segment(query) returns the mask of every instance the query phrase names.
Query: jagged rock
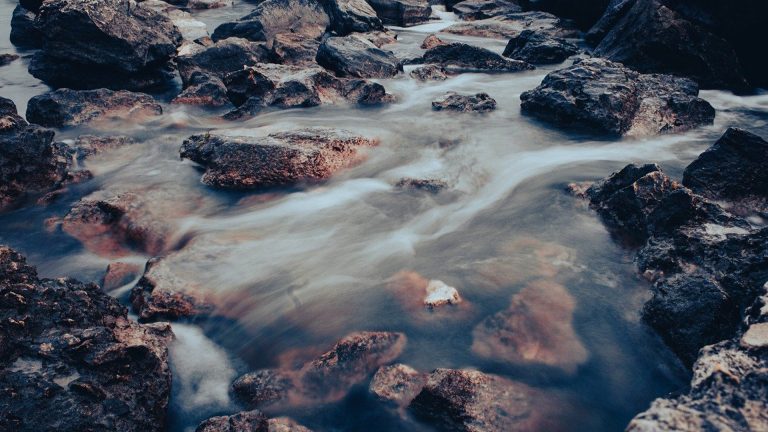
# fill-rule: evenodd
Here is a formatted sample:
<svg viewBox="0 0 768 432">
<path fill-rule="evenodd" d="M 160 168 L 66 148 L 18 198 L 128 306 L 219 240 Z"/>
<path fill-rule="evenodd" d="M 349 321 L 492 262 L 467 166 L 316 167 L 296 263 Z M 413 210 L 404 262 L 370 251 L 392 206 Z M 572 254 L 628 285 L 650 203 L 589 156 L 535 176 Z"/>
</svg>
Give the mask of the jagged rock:
<svg viewBox="0 0 768 432">
<path fill-rule="evenodd" d="M 547 75 L 538 88 L 521 94 L 522 108 L 524 112 L 561 125 L 575 125 L 617 135 L 648 135 L 679 132 L 714 122 L 715 111 L 710 104 L 698 97 L 698 86 L 692 80 L 666 75 L 652 75 L 640 74 L 617 63 L 597 58 L 579 59 L 570 67 L 553 72 Z"/>
<path fill-rule="evenodd" d="M 521 32 L 528 30 L 558 38 L 573 37 L 578 37 L 580 32 L 569 23 L 551 14 L 543 12 L 521 12 L 468 22 L 461 22 L 451 25 L 441 31 L 452 34 L 497 39 L 508 39 L 518 36 Z"/>
<path fill-rule="evenodd" d="M 223 188 L 246 189 L 293 185 L 326 180 L 343 168 L 353 165 L 361 159 L 360 149 L 377 145 L 377 140 L 355 135 L 348 131 L 323 128 L 311 128 L 270 134 L 265 137 L 237 137 L 213 134 L 195 135 L 186 140 L 180 150 L 182 158 L 187 158 L 202 165 L 206 170 L 202 180 L 205 184 Z"/>
<path fill-rule="evenodd" d="M 524 61 L 533 64 L 551 64 L 560 63 L 564 61 L 569 57 L 578 53 L 579 48 L 563 39 L 529 30 L 525 30 L 516 37 L 510 39 L 503 53 L 504 56 Z"/>
<path fill-rule="evenodd" d="M 426 51 L 422 58 L 423 63 L 429 63 L 439 65 L 443 67 L 450 72 L 483 72 L 492 73 L 515 72 L 533 69 L 533 66 L 521 61 L 507 59 L 489 50 L 482 48 L 462 43 L 452 43 L 433 47 Z"/>
<path fill-rule="evenodd" d="M 519 293 L 514 295 L 509 308 L 484 320 L 474 329 L 472 349 L 477 355 L 499 361 L 520 364 L 540 364 L 560 368 L 567 373 L 574 373 L 578 367 L 588 360 L 588 352 L 580 340 L 573 327 L 573 315 L 576 305 L 575 300 L 564 286 L 543 280 L 539 280 L 528 285 Z"/>
<path fill-rule="evenodd" d="M 408 405 L 422 389 L 426 382 L 427 374 L 421 373 L 409 366 L 402 364 L 395 364 L 388 366 L 382 366 L 376 373 L 370 383 L 369 390 L 380 400 L 397 406 L 404 407 Z"/>
<path fill-rule="evenodd" d="M 114 91 L 106 89 L 86 90 L 59 89 L 54 91 L 33 97 L 28 103 L 26 115 L 29 121 L 43 126 L 60 128 L 75 126 L 88 123 L 112 119 L 145 116 L 162 115 L 162 107 L 150 95 L 125 91 Z"/>
<path fill-rule="evenodd" d="M 445 44 L 445 42 L 441 40 L 438 36 L 434 34 L 429 34 L 424 40 L 420 46 L 423 49 L 430 49 L 436 46 Z"/>
<path fill-rule="evenodd" d="M 384 24 L 393 25 L 403 27 L 413 26 L 429 21 L 431 14 L 431 6 L 427 0 L 368 0 L 368 2 L 376 12 L 378 16 Z"/>
<path fill-rule="evenodd" d="M 43 47 L 30 64 L 30 73 L 54 87 L 65 87 L 83 89 L 106 88 L 135 90 L 163 85 L 169 77 L 168 64 L 182 40 L 181 34 L 167 17 L 127 0 L 81 1 L 54 0 L 43 3 L 35 23 L 43 35 Z"/>
<path fill-rule="evenodd" d="M 729 128 L 719 140 L 686 168 L 683 177 L 683 184 L 695 192 L 712 199 L 739 200 L 744 200 L 756 203 L 761 207 L 765 207 L 768 202 L 768 173 L 765 169 L 765 165 L 768 161 L 768 143 L 760 137 L 747 131 L 735 128 Z"/>
<path fill-rule="evenodd" d="M 222 80 L 228 73 L 239 71 L 248 66 L 271 61 L 272 55 L 264 42 L 252 42 L 245 39 L 234 37 L 218 41 L 209 47 L 201 47 L 194 52 L 184 55 L 180 55 L 177 60 L 180 75 L 186 87 L 192 85 L 189 81 L 196 72 L 202 72 Z"/>
<path fill-rule="evenodd" d="M 125 308 L 93 284 L 85 284 L 69 279 L 39 279 L 34 268 L 27 265 L 23 257 L 8 248 L 0 248 L 0 332 L 3 336 L 0 357 L 3 371 L 0 375 L 0 386 L 4 395 L 0 413 L 0 429 L 19 431 L 57 430 L 62 431 L 106 430 L 133 431 L 161 431 L 164 427 L 171 383 L 167 346 L 173 336 L 167 323 L 141 325 L 129 320 Z"/>
<path fill-rule="evenodd" d="M 22 48 L 40 48 L 43 43 L 43 35 L 35 26 L 34 22 L 36 17 L 35 13 L 24 8 L 19 4 L 13 11 L 10 24 L 11 25 L 10 38 L 11 43 Z"/>
<path fill-rule="evenodd" d="M 217 27 L 212 35 L 214 41 L 234 37 L 244 38 L 253 41 L 270 41 L 277 35 L 283 33 L 291 33 L 301 35 L 309 39 L 319 39 L 330 25 L 330 18 L 321 5 L 316 0 L 265 0 L 257 5 L 251 13 L 233 22 L 224 23 Z"/>
<path fill-rule="evenodd" d="M 171 102 L 177 104 L 195 105 L 219 107 L 231 104 L 227 96 L 227 89 L 223 82 L 219 78 L 203 72 L 196 71 L 191 75 L 187 81 L 187 87 L 178 95 Z"/>
<path fill-rule="evenodd" d="M 502 15 L 506 15 L 511 13 L 522 12 L 522 7 L 514 1 L 504 0 L 464 0 L 452 6 L 452 10 L 463 20 L 480 20 Z"/>
<path fill-rule="evenodd" d="M 384 30 L 384 26 L 374 10 L 369 3 L 364 0 L 322 0 L 321 2 L 330 17 L 330 29 L 340 36 L 344 36 L 354 32 L 364 33 L 374 31 L 380 31 Z"/>
<path fill-rule="evenodd" d="M 388 78 L 397 75 L 402 69 L 402 65 L 392 52 L 379 49 L 372 43 L 360 37 L 352 35 L 344 37 L 330 37 L 321 44 L 316 59 L 318 64 L 334 72 L 340 77 L 375 78 Z"/>
<path fill-rule="evenodd" d="M 401 189 L 413 191 L 423 191 L 436 194 L 447 188 L 448 185 L 445 181 L 437 179 L 426 179 L 404 178 L 398 181 L 395 186 Z"/>
<path fill-rule="evenodd" d="M 432 109 L 436 111 L 474 112 L 478 112 L 482 113 L 492 111 L 496 109 L 497 102 L 486 93 L 479 93 L 475 95 L 461 95 L 451 92 L 432 102 Z"/>
<path fill-rule="evenodd" d="M 419 67 L 412 70 L 409 74 L 411 77 L 420 81 L 442 81 L 447 79 L 448 77 L 444 68 L 440 66 L 436 65 L 424 65 L 426 66 Z"/>
</svg>

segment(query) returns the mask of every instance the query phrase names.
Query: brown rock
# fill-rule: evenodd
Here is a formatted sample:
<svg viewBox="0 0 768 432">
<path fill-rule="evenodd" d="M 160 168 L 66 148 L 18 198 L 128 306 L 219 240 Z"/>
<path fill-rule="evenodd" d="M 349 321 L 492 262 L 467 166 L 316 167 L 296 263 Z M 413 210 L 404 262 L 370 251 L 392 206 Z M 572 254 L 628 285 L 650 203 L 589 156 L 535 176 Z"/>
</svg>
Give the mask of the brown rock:
<svg viewBox="0 0 768 432">
<path fill-rule="evenodd" d="M 372 380 L 369 387 L 370 391 L 379 399 L 385 402 L 393 404 L 400 407 L 404 407 L 411 403 L 411 402 L 422 389 L 426 383 L 427 374 L 421 373 L 409 366 L 402 364 L 395 364 L 390 366 L 383 366 L 377 371 Z"/>
</svg>

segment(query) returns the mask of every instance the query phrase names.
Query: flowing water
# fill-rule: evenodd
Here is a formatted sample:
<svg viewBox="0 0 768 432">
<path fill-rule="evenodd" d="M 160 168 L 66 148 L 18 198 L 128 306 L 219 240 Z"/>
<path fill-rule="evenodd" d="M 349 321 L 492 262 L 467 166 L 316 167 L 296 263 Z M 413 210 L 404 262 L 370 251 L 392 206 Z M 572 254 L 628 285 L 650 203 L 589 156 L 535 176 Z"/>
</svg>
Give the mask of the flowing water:
<svg viewBox="0 0 768 432">
<path fill-rule="evenodd" d="M 736 125 L 768 136 L 768 95 L 740 96 L 710 90 L 702 93 L 719 111 L 715 125 L 679 135 L 639 139 L 604 140 L 594 136 L 558 130 L 520 114 L 519 96 L 560 65 L 523 73 L 499 75 L 463 74 L 442 82 L 422 83 L 405 76 L 380 81 L 399 101 L 381 109 L 334 106 L 268 112 L 244 122 L 226 122 L 198 109 L 167 104 L 169 95 L 157 95 L 164 103 L 165 115 L 142 123 L 116 122 L 94 131 L 78 127 L 57 133 L 57 139 L 71 139 L 85 132 L 134 136 L 140 143 L 102 155 L 87 164 L 96 178 L 71 188 L 57 201 L 46 207 L 34 205 L 0 215 L 0 241 L 25 253 L 44 277 L 68 276 L 98 282 L 111 258 L 95 254 L 47 221 L 65 215 L 72 204 L 93 191 L 131 187 L 149 191 L 167 188 L 172 196 L 201 203 L 175 222 L 191 254 L 174 262 L 187 279 L 228 300 L 216 313 L 221 319 L 174 325 L 177 338 L 170 352 L 175 375 L 169 431 L 191 430 L 204 417 L 240 410 L 227 390 L 238 373 L 275 365 L 308 350 L 325 349 L 347 333 L 359 330 L 404 331 L 410 340 L 400 361 L 425 371 L 440 367 L 471 367 L 525 382 L 569 403 L 563 412 L 572 430 L 619 431 L 635 413 L 646 408 L 654 398 L 685 387 L 686 373 L 655 335 L 640 322 L 638 312 L 647 296 L 647 284 L 635 274 L 631 251 L 618 245 L 584 204 L 563 192 L 567 182 L 599 179 L 630 162 L 658 162 L 670 175 L 679 177 L 684 166 L 715 141 L 727 126 Z M 189 135 L 215 129 L 240 134 L 257 134 L 309 126 L 338 127 L 381 139 L 381 145 L 368 153 L 366 162 L 320 185 L 299 190 L 228 194 L 200 184 L 200 170 L 178 157 L 179 145 Z M 472 329 L 486 317 L 506 308 L 512 296 L 537 279 L 563 284 L 576 302 L 573 324 L 577 336 L 590 354 L 575 374 L 529 365 L 513 365 L 479 356 L 472 351 Z M 268 413 L 289 416 L 318 431 L 433 430 L 426 424 L 403 420 L 380 406 L 361 386 L 339 403 L 309 409 Z M 468 304 L 463 310 L 438 314 L 408 308 L 402 293 L 392 289 L 392 277 L 406 270 L 455 286 Z M 30 52 L 19 52 L 24 58 L 0 69 L 0 95 L 13 99 L 22 113 L 29 98 L 47 89 L 25 71 Z M 487 92 L 498 101 L 498 110 L 486 115 L 462 115 L 431 111 L 430 102 L 447 91 L 466 93 Z M 455 17 L 441 12 L 442 21 L 399 30 L 399 50 L 416 52 L 423 37 L 446 26 Z M 403 177 L 444 179 L 451 187 L 437 196 L 403 191 L 391 186 Z M 244 15 L 252 6 L 237 1 L 232 7 L 194 13 L 213 30 L 218 23 Z M 0 52 L 17 52 L 8 39 L 12 0 L 1 0 Z M 501 52 L 504 41 L 471 39 L 473 43 Z M 144 263 L 149 257 L 137 255 L 119 259 Z M 112 293 L 126 301 L 126 288 Z"/>
</svg>

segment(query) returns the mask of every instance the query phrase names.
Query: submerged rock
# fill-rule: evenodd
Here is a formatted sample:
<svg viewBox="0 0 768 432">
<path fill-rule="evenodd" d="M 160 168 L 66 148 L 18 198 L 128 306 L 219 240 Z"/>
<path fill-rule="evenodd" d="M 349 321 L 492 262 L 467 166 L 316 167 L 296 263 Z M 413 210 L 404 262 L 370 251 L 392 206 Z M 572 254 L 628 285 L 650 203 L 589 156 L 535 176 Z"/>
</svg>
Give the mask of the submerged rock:
<svg viewBox="0 0 768 432">
<path fill-rule="evenodd" d="M 0 300 L 0 331 L 3 335 L 0 360 L 3 371 L 0 375 L 0 385 L 4 393 L 0 429 L 19 431 L 61 430 L 66 431 L 103 430 L 136 431 L 161 431 L 165 422 L 171 382 L 167 345 L 173 337 L 168 323 L 141 325 L 129 320 L 125 308 L 92 284 L 85 284 L 69 279 L 39 279 L 34 268 L 27 265 L 23 257 L 9 248 L 0 248 L 0 289 L 4 294 Z"/>
<path fill-rule="evenodd" d="M 86 90 L 59 89 L 54 91 L 33 97 L 28 103 L 26 115 L 30 122 L 49 127 L 64 128 L 103 120 L 162 115 L 162 107 L 150 95 L 125 91 L 114 91 L 106 89 Z"/>
<path fill-rule="evenodd" d="M 506 15 L 511 13 L 522 12 L 522 7 L 515 2 L 506 0 L 464 0 L 452 6 L 452 11 L 463 20 L 480 20 L 502 15 Z"/>
<path fill-rule="evenodd" d="M 368 0 L 368 2 L 376 12 L 378 16 L 384 24 L 406 27 L 417 25 L 429 21 L 431 14 L 431 4 L 426 0 Z"/>
<path fill-rule="evenodd" d="M 0 67 L 9 65 L 11 63 L 19 58 L 19 56 L 15 54 L 0 54 Z"/>
<path fill-rule="evenodd" d="M 448 188 L 448 184 L 444 181 L 439 179 L 426 179 L 406 178 L 402 178 L 394 185 L 398 188 L 411 191 L 422 191 L 434 194 L 436 194 Z"/>
<path fill-rule="evenodd" d="M 432 102 L 432 109 L 436 111 L 474 112 L 482 113 L 492 111 L 496 109 L 497 102 L 486 93 L 479 93 L 475 95 L 462 95 L 451 92 Z"/>
<path fill-rule="evenodd" d="M 579 48 L 563 39 L 529 30 L 525 30 L 516 37 L 510 39 L 503 53 L 504 56 L 524 61 L 533 64 L 551 64 L 560 63 L 579 52 Z"/>
<path fill-rule="evenodd" d="M 55 87 L 90 89 L 102 87 L 133 90 L 142 89 L 164 85 L 169 78 L 168 66 L 182 40 L 181 34 L 168 18 L 129 0 L 79 1 L 54 0 L 43 3 L 35 23 L 43 35 L 43 50 L 35 55 L 29 68 L 32 75 Z"/>
<path fill-rule="evenodd" d="M 369 390 L 381 401 L 400 407 L 406 407 L 416 396 L 422 389 L 426 383 L 427 374 L 422 373 L 409 366 L 402 364 L 395 364 L 388 366 L 382 366 L 376 373 L 370 383 Z"/>
<path fill-rule="evenodd" d="M 237 37 L 255 41 L 271 41 L 277 34 L 290 33 L 297 34 L 309 39 L 319 39 L 330 25 L 330 18 L 320 3 L 314 0 L 265 0 L 257 5 L 251 13 L 233 22 L 224 23 L 217 27 L 212 35 L 212 39 L 216 41 L 232 37 Z"/>
<path fill-rule="evenodd" d="M 617 135 L 649 135 L 680 132 L 702 125 L 711 124 L 715 116 L 715 110 L 709 103 L 698 97 L 698 86 L 692 80 L 666 75 L 644 75 L 627 68 L 620 64 L 597 58 L 580 59 L 570 67 L 548 74 L 538 88 L 521 94 L 523 112 L 562 125 L 575 125 Z"/>
<path fill-rule="evenodd" d="M 422 58 L 422 62 L 439 65 L 443 67 L 450 72 L 480 72 L 493 73 L 516 72 L 534 69 L 530 64 L 517 60 L 513 60 L 507 59 L 489 50 L 482 48 L 462 43 L 452 43 L 436 46 L 427 50 Z"/>
<path fill-rule="evenodd" d="M 520 364 L 540 364 L 560 368 L 567 373 L 574 373 L 578 367 L 588 360 L 588 352 L 580 340 L 573 327 L 573 316 L 576 305 L 575 300 L 564 287 L 556 283 L 540 280 L 530 284 L 512 298 L 509 308 L 486 319 L 474 328 L 472 350 L 475 354 L 495 360 Z"/>
<path fill-rule="evenodd" d="M 402 69 L 402 65 L 392 52 L 379 49 L 372 43 L 360 37 L 352 35 L 344 37 L 330 37 L 321 44 L 316 59 L 318 64 L 334 72 L 340 77 L 375 78 L 388 78 L 397 75 Z"/>
<path fill-rule="evenodd" d="M 447 79 L 448 77 L 444 68 L 440 66 L 436 65 L 428 65 L 419 67 L 412 70 L 409 74 L 411 77 L 420 81 L 442 81 Z"/>
<path fill-rule="evenodd" d="M 192 136 L 184 142 L 180 151 L 182 158 L 187 158 L 202 165 L 206 170 L 202 180 L 207 185 L 224 188 L 241 189 L 250 189 L 311 183 L 326 180 L 342 169 L 355 164 L 361 160 L 362 156 L 360 152 L 363 148 L 378 145 L 376 140 L 355 135 L 347 131 L 322 128 L 310 128 L 271 134 L 265 137 L 238 137 L 209 134 Z"/>
</svg>

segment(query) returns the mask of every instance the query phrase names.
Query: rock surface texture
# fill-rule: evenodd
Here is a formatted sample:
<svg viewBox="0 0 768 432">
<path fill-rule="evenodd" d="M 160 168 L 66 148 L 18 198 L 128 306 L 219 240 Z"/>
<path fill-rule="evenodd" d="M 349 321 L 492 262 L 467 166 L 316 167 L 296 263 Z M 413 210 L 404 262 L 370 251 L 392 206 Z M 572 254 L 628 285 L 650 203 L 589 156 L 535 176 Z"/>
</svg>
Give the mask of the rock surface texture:
<svg viewBox="0 0 768 432">
<path fill-rule="evenodd" d="M 112 91 L 107 89 L 89 90 L 82 90 L 61 89 L 34 97 L 29 101 L 26 114 L 29 121 L 47 127 L 55 127 L 59 128 L 75 126 L 101 120 L 120 119 L 143 116 L 156 116 L 162 114 L 162 106 L 147 94 L 124 91 Z"/>
</svg>

